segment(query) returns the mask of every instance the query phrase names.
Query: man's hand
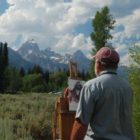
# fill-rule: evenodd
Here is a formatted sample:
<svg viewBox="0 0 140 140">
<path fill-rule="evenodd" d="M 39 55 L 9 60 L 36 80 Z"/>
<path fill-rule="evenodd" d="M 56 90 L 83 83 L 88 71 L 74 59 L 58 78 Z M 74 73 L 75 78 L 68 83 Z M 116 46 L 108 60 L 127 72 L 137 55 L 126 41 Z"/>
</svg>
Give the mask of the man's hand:
<svg viewBox="0 0 140 140">
<path fill-rule="evenodd" d="M 80 119 L 76 119 L 74 123 L 72 131 L 70 140 L 83 140 L 85 136 L 88 126 L 82 123 L 81 123 Z"/>
</svg>

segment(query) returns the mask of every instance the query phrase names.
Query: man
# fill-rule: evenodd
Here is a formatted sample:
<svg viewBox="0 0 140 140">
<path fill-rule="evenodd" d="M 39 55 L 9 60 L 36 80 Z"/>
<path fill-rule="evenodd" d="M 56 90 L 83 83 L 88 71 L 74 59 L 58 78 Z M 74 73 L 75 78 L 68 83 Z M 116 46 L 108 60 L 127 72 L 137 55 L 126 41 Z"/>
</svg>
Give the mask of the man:
<svg viewBox="0 0 140 140">
<path fill-rule="evenodd" d="M 131 117 L 132 113 L 132 92 L 130 87 L 128 83 L 124 80 L 119 77 L 116 72 L 119 61 L 119 56 L 117 52 L 113 49 L 107 47 L 103 47 L 96 53 L 95 58 L 95 72 L 97 76 L 96 78 L 91 80 L 86 83 L 82 89 L 80 96 L 80 100 L 78 106 L 76 114 L 76 118 L 74 123 L 72 132 L 71 136 L 71 140 L 83 140 L 84 138 L 87 140 L 91 139 L 92 140 L 134 140 Z M 86 136 L 86 132 L 89 125 L 91 129 L 91 133 L 89 135 L 89 139 L 87 139 L 88 136 L 84 137 Z"/>
</svg>

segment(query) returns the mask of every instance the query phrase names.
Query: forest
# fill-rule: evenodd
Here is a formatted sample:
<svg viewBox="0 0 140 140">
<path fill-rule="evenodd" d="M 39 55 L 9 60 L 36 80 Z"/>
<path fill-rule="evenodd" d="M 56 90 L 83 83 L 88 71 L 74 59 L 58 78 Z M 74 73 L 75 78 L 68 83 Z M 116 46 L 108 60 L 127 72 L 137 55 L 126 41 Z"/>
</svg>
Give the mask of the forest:
<svg viewBox="0 0 140 140">
<path fill-rule="evenodd" d="M 8 54 L 7 43 L 0 43 L 0 80 L 1 78 L 0 85 L 0 92 L 3 93 L 10 93 L 19 94 L 23 92 L 42 92 L 40 93 L 46 92 L 57 91 L 61 91 L 67 86 L 67 82 L 69 75 L 69 70 L 63 70 L 59 69 L 58 71 L 52 72 L 51 72 L 47 70 L 46 71 L 42 69 L 39 65 L 34 65 L 34 67 L 30 69 L 26 70 L 22 67 L 19 69 L 9 66 L 9 61 Z M 81 79 L 86 80 L 89 78 L 89 73 L 87 72 L 81 71 L 83 72 L 78 72 L 79 77 L 81 77 Z"/>
</svg>

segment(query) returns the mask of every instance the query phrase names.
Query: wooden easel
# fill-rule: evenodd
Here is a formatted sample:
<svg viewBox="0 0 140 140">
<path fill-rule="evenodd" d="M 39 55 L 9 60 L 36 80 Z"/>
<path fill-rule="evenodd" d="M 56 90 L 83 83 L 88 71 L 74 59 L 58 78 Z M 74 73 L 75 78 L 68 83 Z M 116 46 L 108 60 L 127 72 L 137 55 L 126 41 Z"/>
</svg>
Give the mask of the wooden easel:
<svg viewBox="0 0 140 140">
<path fill-rule="evenodd" d="M 70 79 L 77 79 L 78 77 L 77 67 L 77 63 L 75 62 L 70 61 L 69 64 L 70 75 Z M 73 75 L 73 66 L 74 68 L 74 78 Z"/>
<path fill-rule="evenodd" d="M 53 140 L 56 140 L 57 138 L 57 125 L 58 127 L 59 138 L 57 139 L 64 140 L 70 140 L 70 137 L 73 125 L 75 118 L 75 111 L 69 111 L 69 104 L 68 99 L 65 95 L 64 97 L 59 97 L 57 101 L 56 102 L 55 106 L 55 110 L 53 114 Z M 77 64 L 75 62 L 71 62 L 71 60 L 69 64 L 70 74 L 70 79 L 77 79 L 78 75 L 77 74 Z M 73 65 L 75 69 L 74 70 L 74 78 L 72 77 Z"/>
<path fill-rule="evenodd" d="M 53 140 L 56 140 L 57 138 L 57 124 L 58 126 L 59 132 L 58 130 L 59 135 L 59 139 L 62 140 L 70 140 L 70 137 L 73 125 L 75 118 L 75 112 L 68 111 L 68 102 L 67 98 L 61 97 L 57 100 L 56 104 L 55 109 L 53 116 Z"/>
</svg>

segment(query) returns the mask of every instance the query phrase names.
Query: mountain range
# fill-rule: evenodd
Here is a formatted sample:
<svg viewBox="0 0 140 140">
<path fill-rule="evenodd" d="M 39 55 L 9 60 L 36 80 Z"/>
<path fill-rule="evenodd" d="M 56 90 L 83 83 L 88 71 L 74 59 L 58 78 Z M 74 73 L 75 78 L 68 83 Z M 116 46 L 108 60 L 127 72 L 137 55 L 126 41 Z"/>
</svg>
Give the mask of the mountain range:
<svg viewBox="0 0 140 140">
<path fill-rule="evenodd" d="M 89 69 L 90 64 L 90 60 L 84 55 L 82 51 L 79 50 L 72 54 L 66 54 L 62 55 L 51 50 L 51 48 L 47 48 L 44 50 L 40 50 L 39 45 L 32 39 L 33 40 L 29 40 L 22 44 L 20 48 L 16 51 L 10 48 L 8 48 L 9 54 L 9 61 L 10 65 L 18 68 L 23 67 L 24 69 L 28 69 L 33 67 L 35 65 L 40 65 L 43 69 L 44 70 L 55 71 L 59 69 L 68 69 L 69 60 L 70 61 L 78 62 L 77 63 L 79 72 L 80 71 L 88 71 Z"/>
<path fill-rule="evenodd" d="M 81 50 L 77 50 L 75 53 L 71 54 L 66 54 L 62 55 L 51 50 L 51 48 L 47 48 L 44 50 L 40 50 L 39 45 L 33 40 L 29 40 L 27 41 L 21 45 L 21 47 L 16 51 L 10 48 L 8 48 L 9 56 L 9 64 L 13 67 L 15 67 L 19 69 L 22 67 L 27 71 L 27 70 L 32 68 L 35 65 L 39 65 L 44 69 L 42 70 L 47 70 L 51 72 L 61 69 L 66 69 L 66 71 L 69 67 L 69 61 L 72 61 L 77 63 L 78 69 L 81 73 L 83 71 L 87 72 L 89 69 L 91 61 L 85 56 Z M 118 70 L 118 74 L 123 77 L 127 78 L 128 74 L 128 72 L 127 74 L 128 68 L 124 66 L 119 66 Z"/>
</svg>

